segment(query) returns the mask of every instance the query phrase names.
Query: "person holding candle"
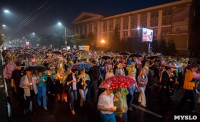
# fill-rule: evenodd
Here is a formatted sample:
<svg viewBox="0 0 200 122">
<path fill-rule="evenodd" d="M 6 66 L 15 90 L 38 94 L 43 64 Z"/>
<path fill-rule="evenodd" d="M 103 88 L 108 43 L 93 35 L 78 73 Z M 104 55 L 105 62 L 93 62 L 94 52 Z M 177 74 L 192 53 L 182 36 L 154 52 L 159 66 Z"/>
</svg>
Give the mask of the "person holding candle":
<svg viewBox="0 0 200 122">
<path fill-rule="evenodd" d="M 64 93 L 64 83 L 65 85 L 67 75 L 64 71 L 64 69 L 60 68 L 62 69 L 58 69 L 57 74 L 54 76 L 55 86 L 57 96 L 57 100 L 60 101 L 62 100 L 60 99 L 63 98 L 66 103 L 67 101 L 67 95 L 68 94 Z M 62 97 L 61 96 L 62 94 Z"/>
<path fill-rule="evenodd" d="M 138 77 L 138 86 L 140 90 L 139 95 L 138 102 L 141 103 L 141 106 L 146 107 L 146 99 L 145 92 L 146 86 L 148 82 L 148 78 L 146 72 L 147 71 L 143 68 L 142 68 Z"/>
<path fill-rule="evenodd" d="M 107 89 L 99 96 L 97 107 L 99 111 L 100 109 L 100 122 L 116 122 L 116 119 L 114 113 L 117 109 L 114 105 L 114 102 L 117 101 L 118 101 L 119 96 L 120 98 L 120 93 L 117 93 L 116 97 L 115 95 L 114 97 L 113 90 Z"/>
<path fill-rule="evenodd" d="M 127 89 L 129 93 L 127 96 L 127 104 L 130 111 L 132 111 L 132 106 L 131 105 L 134 99 L 134 93 L 137 86 L 138 85 L 134 84 L 130 87 L 128 88 Z M 136 68 L 135 68 L 131 70 L 129 70 L 128 76 L 132 78 L 136 81 Z"/>
<path fill-rule="evenodd" d="M 81 96 L 80 105 L 82 108 L 84 101 L 85 103 L 87 92 L 88 92 L 87 83 L 90 82 L 90 78 L 88 74 L 86 72 L 85 74 L 85 69 L 83 69 L 80 71 L 81 73 L 79 76 L 80 81 L 78 83 L 80 96 Z"/>
<path fill-rule="evenodd" d="M 36 112 L 36 105 L 37 107 L 36 97 L 38 92 L 36 84 L 37 80 L 35 76 L 33 75 L 32 74 L 32 70 L 29 66 L 26 70 L 25 68 L 26 74 L 26 75 L 21 78 L 20 83 L 20 88 L 23 88 L 24 90 L 24 94 L 26 98 L 25 103 L 25 111 L 28 112 L 29 112 L 30 101 L 32 101 L 32 111 Z"/>
<path fill-rule="evenodd" d="M 159 96 L 161 99 L 161 103 L 162 101 L 165 105 L 165 103 L 169 103 L 171 98 L 170 97 L 169 89 L 170 83 L 170 78 L 171 68 L 169 67 L 165 67 L 165 69 L 162 74 L 161 81 L 161 83 L 162 87 L 161 85 L 160 96 Z"/>
<path fill-rule="evenodd" d="M 43 97 L 43 106 L 45 110 L 47 110 L 47 106 L 46 91 L 46 87 L 47 75 L 45 74 L 41 71 L 39 71 L 38 74 L 39 76 L 37 78 L 37 87 L 38 91 L 37 98 L 37 102 L 39 105 L 40 107 L 41 105 L 41 93 Z"/>
<path fill-rule="evenodd" d="M 77 100 L 77 79 L 78 81 L 76 73 L 77 70 L 76 69 L 72 69 L 71 72 L 71 74 L 69 74 L 66 80 L 66 85 L 70 87 L 67 88 L 69 88 L 68 91 L 70 94 L 70 107 L 73 115 L 75 115 L 75 105 L 74 105 Z"/>
</svg>

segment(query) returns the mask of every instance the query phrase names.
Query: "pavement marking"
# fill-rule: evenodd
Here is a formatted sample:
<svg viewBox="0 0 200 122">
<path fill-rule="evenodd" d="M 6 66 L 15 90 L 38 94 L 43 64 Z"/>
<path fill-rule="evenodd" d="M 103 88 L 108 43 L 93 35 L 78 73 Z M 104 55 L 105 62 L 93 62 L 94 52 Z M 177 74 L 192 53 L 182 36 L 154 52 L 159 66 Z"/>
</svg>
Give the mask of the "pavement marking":
<svg viewBox="0 0 200 122">
<path fill-rule="evenodd" d="M 155 113 L 142 107 L 138 106 L 134 104 L 132 104 L 132 106 L 143 111 L 155 116 L 159 118 L 163 118 L 163 116 Z"/>
</svg>

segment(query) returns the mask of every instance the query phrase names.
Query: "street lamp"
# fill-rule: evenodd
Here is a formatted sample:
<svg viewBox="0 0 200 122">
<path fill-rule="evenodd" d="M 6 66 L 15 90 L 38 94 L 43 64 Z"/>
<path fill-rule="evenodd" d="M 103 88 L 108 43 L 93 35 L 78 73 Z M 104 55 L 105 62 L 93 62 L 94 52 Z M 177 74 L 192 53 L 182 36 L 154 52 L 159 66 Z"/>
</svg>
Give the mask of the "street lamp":
<svg viewBox="0 0 200 122">
<path fill-rule="evenodd" d="M 67 50 L 67 30 L 65 26 L 62 26 L 64 25 L 60 22 L 58 22 L 57 25 L 60 26 L 64 27 L 65 35 L 64 36 L 66 48 Z"/>
<path fill-rule="evenodd" d="M 7 26 L 4 24 L 1 26 L 4 28 Z"/>
<path fill-rule="evenodd" d="M 5 9 L 4 12 L 5 13 L 7 14 L 11 12 L 7 9 Z"/>
<path fill-rule="evenodd" d="M 60 22 L 57 23 L 59 24 L 57 25 L 62 26 L 62 23 Z"/>
</svg>

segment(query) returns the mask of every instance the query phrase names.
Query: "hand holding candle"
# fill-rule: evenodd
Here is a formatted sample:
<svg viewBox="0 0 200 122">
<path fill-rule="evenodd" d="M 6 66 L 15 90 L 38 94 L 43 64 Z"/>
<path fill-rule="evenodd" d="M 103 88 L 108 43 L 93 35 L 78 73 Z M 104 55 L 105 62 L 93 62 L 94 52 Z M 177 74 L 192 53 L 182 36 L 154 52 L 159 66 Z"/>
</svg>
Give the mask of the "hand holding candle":
<svg viewBox="0 0 200 122">
<path fill-rule="evenodd" d="M 31 86 L 34 84 L 30 83 L 27 85 Z"/>
<path fill-rule="evenodd" d="M 43 79 L 43 83 L 44 82 L 47 80 Z"/>
</svg>

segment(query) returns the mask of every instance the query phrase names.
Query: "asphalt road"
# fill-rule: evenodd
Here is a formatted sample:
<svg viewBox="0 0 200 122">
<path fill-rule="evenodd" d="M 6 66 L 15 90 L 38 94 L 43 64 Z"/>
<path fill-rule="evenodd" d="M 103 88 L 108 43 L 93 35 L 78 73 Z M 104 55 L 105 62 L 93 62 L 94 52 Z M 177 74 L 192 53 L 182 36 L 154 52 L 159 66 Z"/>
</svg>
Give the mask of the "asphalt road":
<svg viewBox="0 0 200 122">
<path fill-rule="evenodd" d="M 29 113 L 31 114 L 25 116 L 23 111 L 24 110 L 20 108 L 20 103 L 15 99 L 11 100 L 12 116 L 9 120 L 11 122 L 98 122 L 99 120 L 99 114 L 97 110 L 95 108 L 96 105 L 91 104 L 86 104 L 83 108 L 77 107 L 76 108 L 76 115 L 74 116 L 70 113 L 69 105 L 66 105 L 63 103 L 56 102 L 55 97 L 49 96 L 48 99 L 48 111 L 43 110 L 43 108 L 39 108 L 39 110 L 35 113 Z M 174 115 L 194 115 L 198 116 L 198 122 L 200 119 L 200 114 L 198 113 L 190 113 L 188 109 L 188 104 L 187 102 L 183 108 L 184 109 L 179 109 L 178 104 L 183 94 L 183 90 L 181 89 L 176 90 L 174 94 L 174 101 L 171 105 L 163 104 L 162 104 L 158 98 L 159 90 L 158 86 L 154 86 L 150 89 L 146 89 L 147 108 L 140 107 L 137 102 L 137 98 L 138 94 L 136 92 L 135 97 L 135 99 L 132 105 L 133 107 L 133 111 L 128 113 L 129 122 L 172 122 L 174 119 Z"/>
</svg>

